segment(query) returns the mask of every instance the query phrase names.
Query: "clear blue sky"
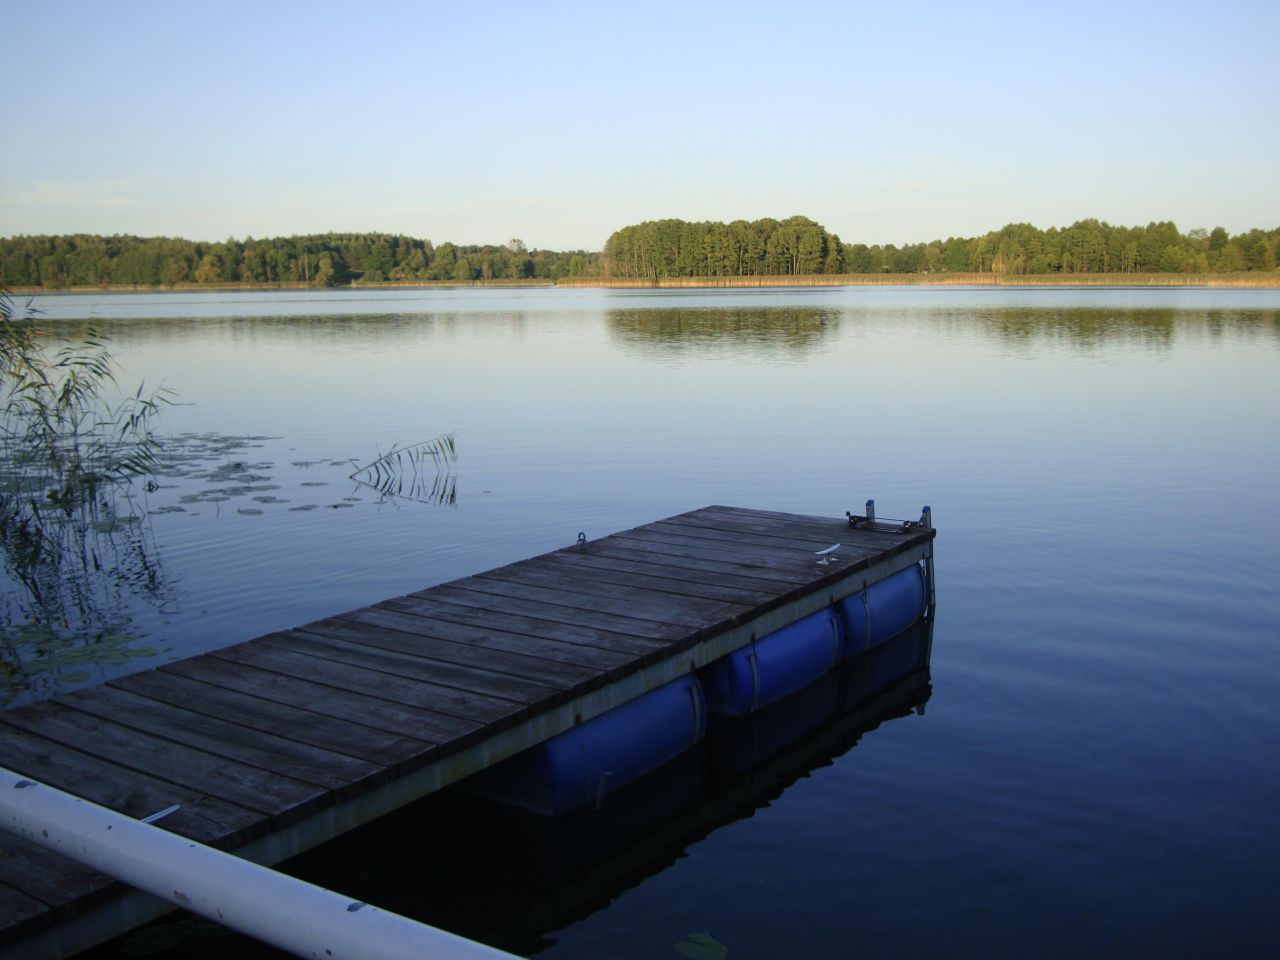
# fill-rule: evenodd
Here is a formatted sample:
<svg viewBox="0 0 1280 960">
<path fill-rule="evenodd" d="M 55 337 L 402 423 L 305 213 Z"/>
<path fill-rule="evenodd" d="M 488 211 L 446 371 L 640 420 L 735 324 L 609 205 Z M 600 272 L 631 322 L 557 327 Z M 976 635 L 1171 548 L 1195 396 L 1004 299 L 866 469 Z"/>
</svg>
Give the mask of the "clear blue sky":
<svg viewBox="0 0 1280 960">
<path fill-rule="evenodd" d="M 173 235 L 205 240 L 337 230 L 401 232 L 442 242 L 501 243 L 518 236 L 531 247 L 598 249 L 620 225 L 663 217 L 724 220 L 806 214 L 852 242 L 910 242 L 983 232 L 1017 220 L 1048 228 L 1092 216 L 1120 225 L 1172 219 L 1184 230 L 1222 225 L 1232 232 L 1280 225 L 1280 95 L 1280 2 L 1256 2 L 809 2 L 489 3 L 81 2 L 0 0 L 5 40 L 4 149 L 0 156 L 0 235 L 77 232 Z"/>
</svg>

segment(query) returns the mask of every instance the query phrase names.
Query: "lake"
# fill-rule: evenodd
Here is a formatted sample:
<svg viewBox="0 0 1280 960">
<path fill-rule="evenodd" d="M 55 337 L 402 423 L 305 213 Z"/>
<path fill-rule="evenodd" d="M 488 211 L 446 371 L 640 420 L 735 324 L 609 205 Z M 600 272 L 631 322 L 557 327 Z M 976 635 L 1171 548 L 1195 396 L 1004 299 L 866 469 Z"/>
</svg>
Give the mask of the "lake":
<svg viewBox="0 0 1280 960">
<path fill-rule="evenodd" d="M 546 958 L 638 957 L 1057 956 L 1263 954 L 1280 938 L 1280 752 L 1280 606 L 1274 581 L 1280 570 L 1280 290 L 906 288 L 704 291 L 501 289 L 39 296 L 33 302 L 53 326 L 92 317 L 110 337 L 123 385 L 168 386 L 177 396 L 160 420 L 167 458 L 153 489 L 136 489 L 120 526 L 98 534 L 119 561 L 119 576 L 88 574 L 66 626 L 46 623 L 8 565 L 0 599 L 8 662 L 0 697 L 13 704 L 254 637 L 591 538 L 713 503 L 841 517 L 874 496 L 880 516 L 912 518 L 928 503 L 937 529 L 937 621 L 927 706 L 825 747 L 807 768 L 685 831 L 608 850 L 571 877 L 581 895 L 541 906 L 516 933 L 507 921 L 539 892 L 519 883 L 530 858 L 564 856 L 547 829 L 517 822 L 464 829 L 466 805 L 446 796 L 368 839 L 378 857 L 353 866 L 350 851 L 315 856 L 299 868 L 388 907 Z M 408 472 L 395 495 L 350 476 L 385 453 L 451 433 L 457 463 Z M 440 841 L 447 834 L 502 837 L 483 861 L 514 878 L 489 898 L 427 875 L 465 876 L 483 854 Z M 183 935 L 173 922 L 152 938 Z"/>
</svg>

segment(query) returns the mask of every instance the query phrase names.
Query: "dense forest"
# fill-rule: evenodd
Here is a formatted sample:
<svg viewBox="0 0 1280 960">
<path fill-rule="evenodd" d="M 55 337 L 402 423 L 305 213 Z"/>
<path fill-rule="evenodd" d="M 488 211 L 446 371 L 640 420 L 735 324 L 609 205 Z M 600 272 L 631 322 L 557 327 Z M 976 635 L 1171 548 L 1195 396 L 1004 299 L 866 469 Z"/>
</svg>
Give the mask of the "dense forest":
<svg viewBox="0 0 1280 960">
<path fill-rule="evenodd" d="M 1257 229 L 1231 237 L 1223 227 L 1194 229 L 1183 235 L 1173 222 L 1153 222 L 1146 226 L 1120 227 L 1089 218 L 1064 228 L 1039 229 L 1029 224 L 1011 224 L 978 238 L 953 238 L 901 247 L 848 245 L 843 249 L 849 273 L 992 273 L 1013 275 L 1030 274 L 1122 273 L 1222 273 L 1276 270 L 1280 247 L 1280 228 L 1267 231 Z"/>
<path fill-rule="evenodd" d="M 608 238 L 602 256 L 602 272 L 609 277 L 657 279 L 667 277 L 826 274 L 846 273 L 844 254 L 840 239 L 809 218 L 797 216 L 785 220 L 763 219 L 750 222 L 738 220 L 728 224 L 720 222 L 689 222 L 673 218 L 623 227 Z"/>
<path fill-rule="evenodd" d="M 602 255 L 601 272 L 610 277 L 659 279 L 663 277 L 889 273 L 902 274 L 965 273 L 1034 274 L 1115 273 L 1196 273 L 1276 270 L 1280 248 L 1280 230 L 1255 230 L 1232 237 L 1222 228 L 1193 230 L 1183 235 L 1172 222 L 1151 223 L 1144 227 L 1116 227 L 1090 218 L 1067 227 L 1042 230 L 1028 224 L 1012 224 L 977 238 L 953 238 L 904 246 L 845 244 L 811 219 L 794 217 L 783 221 L 771 220 L 693 223 L 677 220 L 653 221 L 620 229 L 609 238 Z"/>
<path fill-rule="evenodd" d="M 61 287 L 118 285 L 241 284 L 305 284 L 331 287 L 356 282 L 404 281 L 548 280 L 587 274 L 597 255 L 579 251 L 564 253 L 528 249 L 517 239 L 503 246 L 461 246 L 383 233 L 331 234 L 210 243 L 173 238 L 106 237 L 93 235 L 28 236 L 0 239 L 0 284 L 10 287 Z"/>
<path fill-rule="evenodd" d="M 330 234 L 209 243 L 174 238 L 80 235 L 0 237 L 0 286 L 58 288 L 109 285 L 154 286 L 281 283 L 320 286 L 390 282 L 559 280 L 568 277 L 636 279 L 834 274 L 932 274 L 965 273 L 1023 274 L 1226 273 L 1276 270 L 1280 251 L 1280 229 L 1251 231 L 1233 236 L 1220 227 L 1182 232 L 1170 221 L 1125 228 L 1090 219 L 1046 231 L 1028 224 L 1012 224 L 979 237 L 940 240 L 903 246 L 848 244 L 808 217 L 797 216 L 782 220 L 699 222 L 668 219 L 627 226 L 610 235 L 603 252 L 528 250 L 518 239 L 501 246 L 464 246 L 380 233 Z"/>
</svg>

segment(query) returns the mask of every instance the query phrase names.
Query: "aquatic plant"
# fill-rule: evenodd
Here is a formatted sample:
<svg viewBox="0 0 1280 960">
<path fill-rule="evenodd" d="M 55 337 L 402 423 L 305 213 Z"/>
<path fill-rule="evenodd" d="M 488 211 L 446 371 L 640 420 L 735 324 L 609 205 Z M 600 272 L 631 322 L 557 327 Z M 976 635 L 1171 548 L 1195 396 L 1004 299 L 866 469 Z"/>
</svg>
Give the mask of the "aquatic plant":
<svg viewBox="0 0 1280 960">
<path fill-rule="evenodd" d="M 153 471 L 159 442 L 150 431 L 151 420 L 169 396 L 164 389 L 144 396 L 143 386 L 112 404 L 109 395 L 116 385 L 114 366 L 105 337 L 93 327 L 85 327 L 75 338 L 61 337 L 61 345 L 51 353 L 47 344 L 55 339 L 49 331 L 37 328 L 35 314 L 29 307 L 19 315 L 9 295 L 0 293 L 0 444 L 4 465 L 1 490 L 7 499 L 41 500 L 60 508 L 73 510 L 92 503 L 100 489 Z"/>
<path fill-rule="evenodd" d="M 152 420 L 169 398 L 167 391 L 119 393 L 107 339 L 91 327 L 61 337 L 39 327 L 31 307 L 19 312 L 8 294 L 0 294 L 0 545 L 10 586 L 0 596 L 0 703 L 26 688 L 37 671 L 30 665 L 82 665 L 79 647 L 105 643 L 114 659 L 151 652 L 122 645 L 119 638 L 128 636 L 129 617 L 124 595 L 131 592 L 158 593 L 163 587 L 143 509 L 136 507 L 134 481 L 149 476 L 158 462 L 159 439 L 151 432 Z M 82 678 L 77 672 L 62 679 L 68 682 Z"/>
</svg>

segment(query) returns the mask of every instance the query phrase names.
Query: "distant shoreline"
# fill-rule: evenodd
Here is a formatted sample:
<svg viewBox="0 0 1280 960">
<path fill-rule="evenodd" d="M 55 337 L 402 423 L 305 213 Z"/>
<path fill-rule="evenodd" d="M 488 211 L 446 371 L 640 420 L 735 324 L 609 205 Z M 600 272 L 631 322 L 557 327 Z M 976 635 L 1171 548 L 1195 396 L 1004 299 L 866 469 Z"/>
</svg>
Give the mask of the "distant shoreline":
<svg viewBox="0 0 1280 960">
<path fill-rule="evenodd" d="M 31 295 L 110 293 L 227 292 L 405 290 L 444 288 L 516 288 L 539 287 L 620 289 L 744 289 L 802 287 L 915 286 L 1173 288 L 1280 288 L 1280 271 L 1227 274 L 1057 274 L 1017 275 L 982 273 L 946 274 L 827 274 L 724 277 L 671 277 L 655 279 L 579 277 L 556 280 L 502 280 L 351 283 L 329 288 L 302 283 L 243 284 L 99 285 L 56 288 L 34 287 L 11 287 L 12 294 Z"/>
<path fill-rule="evenodd" d="M 633 279 L 568 278 L 555 282 L 561 287 L 638 288 L 642 289 L 808 287 L 901 286 L 1066 287 L 1243 287 L 1280 288 L 1280 271 L 1258 274 L 1061 274 L 1015 275 L 983 273 L 927 274 L 866 274 L 667 278 L 655 280 Z"/>
</svg>

